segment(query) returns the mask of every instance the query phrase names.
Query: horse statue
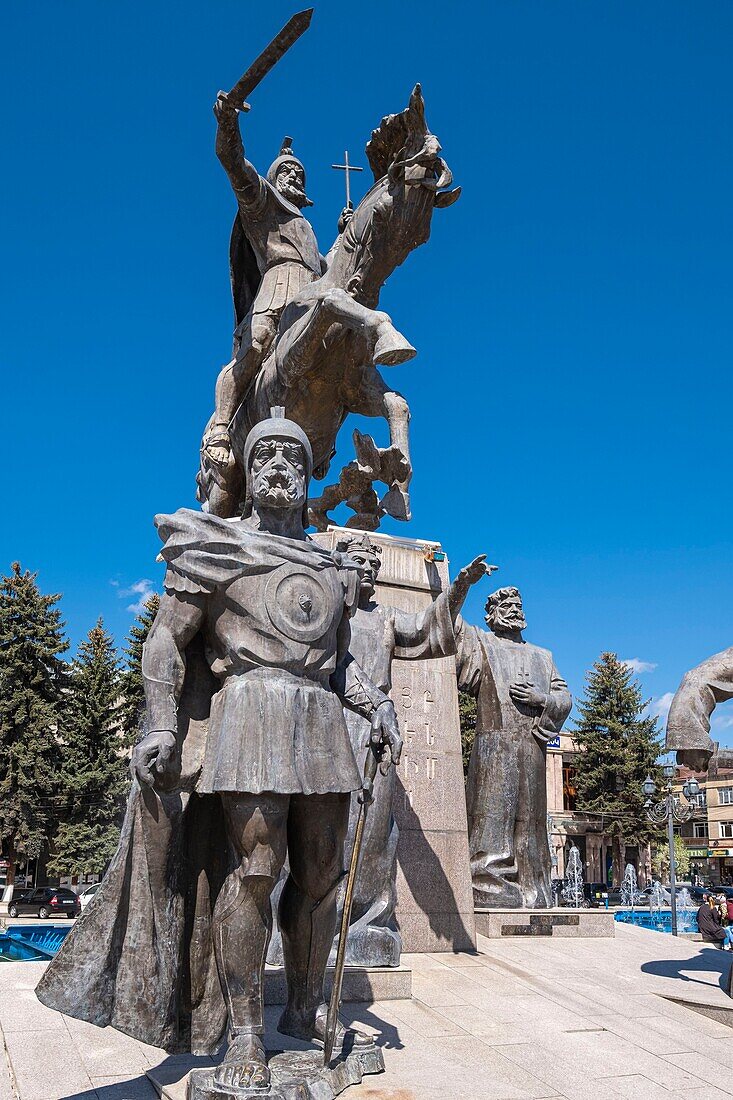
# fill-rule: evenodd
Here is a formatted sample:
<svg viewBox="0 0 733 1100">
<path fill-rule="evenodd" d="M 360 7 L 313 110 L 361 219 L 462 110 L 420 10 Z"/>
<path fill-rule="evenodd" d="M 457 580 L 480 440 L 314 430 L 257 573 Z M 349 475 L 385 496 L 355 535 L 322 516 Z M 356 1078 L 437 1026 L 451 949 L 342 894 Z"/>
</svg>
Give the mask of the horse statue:
<svg viewBox="0 0 733 1100">
<path fill-rule="evenodd" d="M 209 444 L 214 418 L 209 421 L 202 444 L 197 496 L 205 509 L 226 518 L 238 513 L 245 495 L 244 474 L 237 458 L 250 427 L 268 417 L 272 406 L 281 406 L 306 431 L 313 449 L 315 478 L 324 479 L 335 451 L 336 437 L 349 412 L 387 420 L 391 446 L 381 449 L 368 437 L 355 432 L 356 460 L 343 469 L 337 484 L 326 488 L 322 497 L 311 503 L 311 522 L 321 530 L 328 524 L 328 510 L 344 500 L 356 514 L 352 521 L 372 530 L 384 514 L 405 520 L 410 519 L 409 486 L 412 473 L 409 444 L 409 408 L 404 397 L 385 382 L 377 366 L 405 362 L 416 351 L 394 328 L 388 315 L 377 309 L 380 290 L 389 275 L 414 249 L 429 239 L 433 208 L 449 206 L 459 198 L 460 188 L 450 191 L 452 173 L 440 155 L 441 145 L 427 127 L 421 86 L 416 84 L 405 111 L 384 118 L 367 143 L 366 152 L 375 182 L 356 208 L 325 261 L 325 274 L 302 288 L 282 312 L 274 340 L 255 377 L 238 397 L 240 403 L 228 427 L 231 449 L 224 462 Z M 376 479 L 389 487 L 380 501 L 372 487 Z"/>
</svg>

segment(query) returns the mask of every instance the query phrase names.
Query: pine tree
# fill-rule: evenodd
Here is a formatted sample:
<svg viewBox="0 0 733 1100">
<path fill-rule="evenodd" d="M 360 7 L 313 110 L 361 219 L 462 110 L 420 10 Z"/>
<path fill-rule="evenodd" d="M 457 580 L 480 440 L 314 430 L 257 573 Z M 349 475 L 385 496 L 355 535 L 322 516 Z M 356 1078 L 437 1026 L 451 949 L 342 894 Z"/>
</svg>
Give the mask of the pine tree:
<svg viewBox="0 0 733 1100">
<path fill-rule="evenodd" d="M 477 702 L 475 697 L 465 690 L 459 690 L 459 718 L 461 737 L 464 777 L 468 776 L 468 767 L 475 737 L 477 714 Z"/>
<path fill-rule="evenodd" d="M 118 842 L 119 828 L 127 786 L 127 766 L 120 729 L 119 682 L 119 663 L 111 636 L 106 632 L 101 617 L 80 647 L 71 667 L 68 696 L 61 722 L 61 762 L 59 783 L 62 806 L 61 821 L 52 846 L 53 856 L 48 865 L 50 871 L 58 875 L 67 874 L 101 873 L 113 855 Z"/>
<path fill-rule="evenodd" d="M 586 676 L 585 697 L 578 702 L 579 719 L 572 735 L 579 751 L 575 759 L 576 773 L 576 811 L 602 815 L 603 831 L 613 839 L 613 883 L 620 884 L 623 871 L 621 848 L 622 841 L 642 845 L 659 838 L 659 827 L 652 824 L 646 815 L 642 785 L 648 773 L 659 782 L 662 770 L 654 763 L 661 750 L 656 718 L 643 715 L 648 705 L 629 667 L 611 653 L 603 653 Z"/>
<path fill-rule="evenodd" d="M 160 596 L 155 593 L 150 596 L 130 629 L 125 650 L 127 656 L 126 665 L 121 677 L 121 687 L 123 699 L 122 708 L 122 725 L 125 744 L 129 747 L 134 745 L 140 738 L 145 711 L 144 687 L 142 673 L 142 649 L 160 605 Z"/>
<path fill-rule="evenodd" d="M 53 807 L 59 750 L 57 735 L 67 665 L 59 658 L 68 648 L 60 612 L 56 606 L 61 596 L 41 594 L 36 582 L 37 574 L 32 574 L 14 562 L 9 575 L 0 579 L 0 837 L 3 854 L 8 864 L 7 882 L 14 883 L 16 862 L 21 858 L 37 858 L 45 847 L 54 825 Z"/>
</svg>

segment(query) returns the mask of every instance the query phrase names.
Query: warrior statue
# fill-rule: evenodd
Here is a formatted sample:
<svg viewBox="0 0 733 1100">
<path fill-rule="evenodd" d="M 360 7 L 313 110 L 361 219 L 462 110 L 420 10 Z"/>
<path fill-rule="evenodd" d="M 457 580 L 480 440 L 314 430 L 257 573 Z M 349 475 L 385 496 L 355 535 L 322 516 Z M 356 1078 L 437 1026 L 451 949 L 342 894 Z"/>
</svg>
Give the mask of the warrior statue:
<svg viewBox="0 0 733 1100">
<path fill-rule="evenodd" d="M 268 1087 L 270 1076 L 264 1045 L 264 963 L 272 920 L 270 895 L 287 855 L 290 869 L 278 908 L 289 994 L 279 1031 L 322 1046 L 326 1019 L 324 974 L 335 930 L 337 890 L 342 874 L 351 793 L 362 785 L 342 707 L 361 714 L 396 765 L 402 751 L 393 704 L 369 679 L 349 652 L 350 620 L 359 596 L 359 569 L 346 558 L 317 546 L 303 531 L 313 452 L 303 430 L 276 409 L 249 433 L 240 461 L 248 479 L 243 516 L 231 521 L 187 509 L 156 519 L 167 567 L 164 595 L 142 656 L 149 732 L 136 747 L 132 763 L 135 780 L 118 850 L 95 901 L 69 937 L 37 988 L 41 1001 L 62 1012 L 103 1026 L 110 1024 L 142 1041 L 167 1049 L 214 1053 L 227 1029 L 230 1044 L 213 1077 L 218 1091 Z M 338 1041 L 357 1049 L 371 1044 L 365 1035 L 340 1027 Z"/>
<path fill-rule="evenodd" d="M 387 420 L 390 446 L 380 448 L 369 436 L 354 433 L 356 460 L 343 467 L 335 484 L 326 485 L 311 506 L 310 521 L 320 529 L 327 527 L 330 510 L 345 502 L 355 515 L 348 525 L 374 530 L 386 514 L 403 521 L 410 518 L 409 486 L 412 474 L 409 444 L 409 408 L 405 398 L 384 380 L 378 368 L 407 362 L 417 352 L 378 307 L 380 291 L 392 271 L 429 238 L 433 211 L 454 204 L 461 188 L 449 190 L 453 176 L 442 156 L 440 143 L 427 124 L 421 87 L 416 84 L 404 111 L 384 117 L 365 148 L 375 182 L 355 208 L 342 211 L 335 243 L 325 258 L 320 254 L 314 231 L 302 211 L 308 206 L 304 166 L 293 153 L 289 137 L 265 178 L 246 158 L 237 116 L 250 108 L 244 100 L 309 25 L 311 11 L 295 14 L 229 93 L 219 93 L 214 109 L 218 125 L 216 148 L 236 196 L 238 208 L 230 245 L 230 264 L 235 313 L 234 356 L 220 374 L 216 385 L 215 410 L 203 432 L 196 494 L 204 509 L 225 519 L 241 514 L 246 478 L 239 460 L 248 431 L 276 406 L 287 406 L 289 416 L 306 431 L 314 454 L 314 478 L 321 480 L 328 473 L 340 428 L 350 413 Z M 376 481 L 388 486 L 381 499 L 373 488 Z"/>
<path fill-rule="evenodd" d="M 238 118 L 241 111 L 223 91 L 219 93 L 214 108 L 217 127 L 216 153 L 230 180 L 238 206 L 230 243 L 230 267 L 235 316 L 233 359 L 220 371 L 215 392 L 215 411 L 202 445 L 215 471 L 216 486 L 205 498 L 208 510 L 219 515 L 230 515 L 232 496 L 241 491 L 242 480 L 232 454 L 230 425 L 273 346 L 283 311 L 304 289 L 327 272 L 329 257 L 321 256 L 314 231 L 302 210 L 313 203 L 306 195 L 304 165 L 293 153 L 290 137 L 285 139 L 280 153 L 263 178 L 245 157 Z M 333 291 L 329 298 L 331 322 L 339 321 L 367 335 L 373 365 L 400 363 L 414 356 L 416 350 L 395 330 L 387 314 L 359 306 L 345 291 Z M 349 206 L 341 212 L 337 231 L 342 234 L 354 212 Z M 315 476 L 322 477 L 327 466 L 315 469 Z"/>
<path fill-rule="evenodd" d="M 666 730 L 666 751 L 676 751 L 678 763 L 698 772 L 706 771 L 715 753 L 717 765 L 725 767 L 733 766 L 733 750 L 717 750 L 710 736 L 710 721 L 717 704 L 733 698 L 733 647 L 714 655 L 686 673 L 674 697 L 668 714 Z"/>
<path fill-rule="evenodd" d="M 381 548 L 366 535 L 355 536 L 338 544 L 361 569 L 361 578 L 358 606 L 352 622 L 351 651 L 360 666 L 380 689 L 387 694 L 391 691 L 393 659 L 418 660 L 452 656 L 456 651 L 454 625 L 471 586 L 487 573 L 483 554 L 460 572 L 446 593 L 441 593 L 423 612 L 411 613 L 376 602 L 375 595 L 381 560 Z M 356 884 L 346 954 L 347 964 L 361 966 L 397 966 L 400 960 L 401 940 L 394 919 L 396 899 L 395 886 L 398 828 L 392 813 L 396 775 L 393 768 L 375 782 L 374 799 L 368 815 Z M 354 712 L 346 712 L 346 719 L 356 759 L 362 759 L 370 742 L 370 724 Z M 352 846 L 358 806 L 353 798 L 347 852 Z"/>
<path fill-rule="evenodd" d="M 488 632 L 461 622 L 457 658 L 459 686 L 479 699 L 475 739 L 470 760 L 467 787 L 469 846 L 475 905 L 482 907 L 511 908 L 551 908 L 551 858 L 547 833 L 546 744 L 559 733 L 573 703 L 565 682 L 559 677 L 550 652 L 525 642 L 521 633 L 526 627 L 520 592 L 515 587 L 504 587 L 489 596 L 485 607 Z"/>
</svg>

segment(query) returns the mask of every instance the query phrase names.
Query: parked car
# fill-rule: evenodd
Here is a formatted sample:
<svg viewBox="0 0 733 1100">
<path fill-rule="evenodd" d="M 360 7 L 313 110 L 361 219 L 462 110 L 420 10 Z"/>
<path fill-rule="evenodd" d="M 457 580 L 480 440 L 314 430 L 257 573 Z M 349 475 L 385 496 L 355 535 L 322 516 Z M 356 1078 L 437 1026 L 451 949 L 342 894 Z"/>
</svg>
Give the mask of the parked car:
<svg viewBox="0 0 733 1100">
<path fill-rule="evenodd" d="M 67 888 L 61 888 L 44 887 L 33 890 L 25 890 L 15 893 L 8 909 L 9 916 L 13 918 L 23 915 L 35 915 L 42 919 L 52 916 L 64 915 L 70 918 L 78 916 L 81 912 L 82 907 L 78 896 L 71 890 Z"/>
<path fill-rule="evenodd" d="M 78 894 L 82 911 L 84 911 L 101 886 L 101 881 L 88 886 Z"/>
<path fill-rule="evenodd" d="M 622 904 L 620 888 L 612 887 L 602 882 L 593 882 L 584 884 L 584 889 L 585 895 L 592 907 L 605 907 L 606 903 L 610 906 L 618 906 Z"/>
</svg>

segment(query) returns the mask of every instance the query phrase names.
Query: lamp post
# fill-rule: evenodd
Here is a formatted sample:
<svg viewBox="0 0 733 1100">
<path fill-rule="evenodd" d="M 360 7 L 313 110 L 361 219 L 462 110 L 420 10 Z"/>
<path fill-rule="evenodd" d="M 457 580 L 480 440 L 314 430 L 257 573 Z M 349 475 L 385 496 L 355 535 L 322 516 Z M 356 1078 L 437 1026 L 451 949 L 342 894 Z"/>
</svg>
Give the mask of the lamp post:
<svg viewBox="0 0 733 1100">
<path fill-rule="evenodd" d="M 692 776 L 684 783 L 683 792 L 689 803 L 684 807 L 675 800 L 672 783 L 676 769 L 674 764 L 665 764 L 663 770 L 666 783 L 664 799 L 656 804 L 651 801 L 657 789 L 653 779 L 648 775 L 642 787 L 643 792 L 646 796 L 645 807 L 648 819 L 655 824 L 667 823 L 670 867 L 671 921 L 672 935 L 677 936 L 676 881 L 675 874 L 674 841 L 674 822 L 684 823 L 692 819 L 696 808 L 691 801 L 699 792 L 700 788 L 697 780 Z"/>
</svg>

